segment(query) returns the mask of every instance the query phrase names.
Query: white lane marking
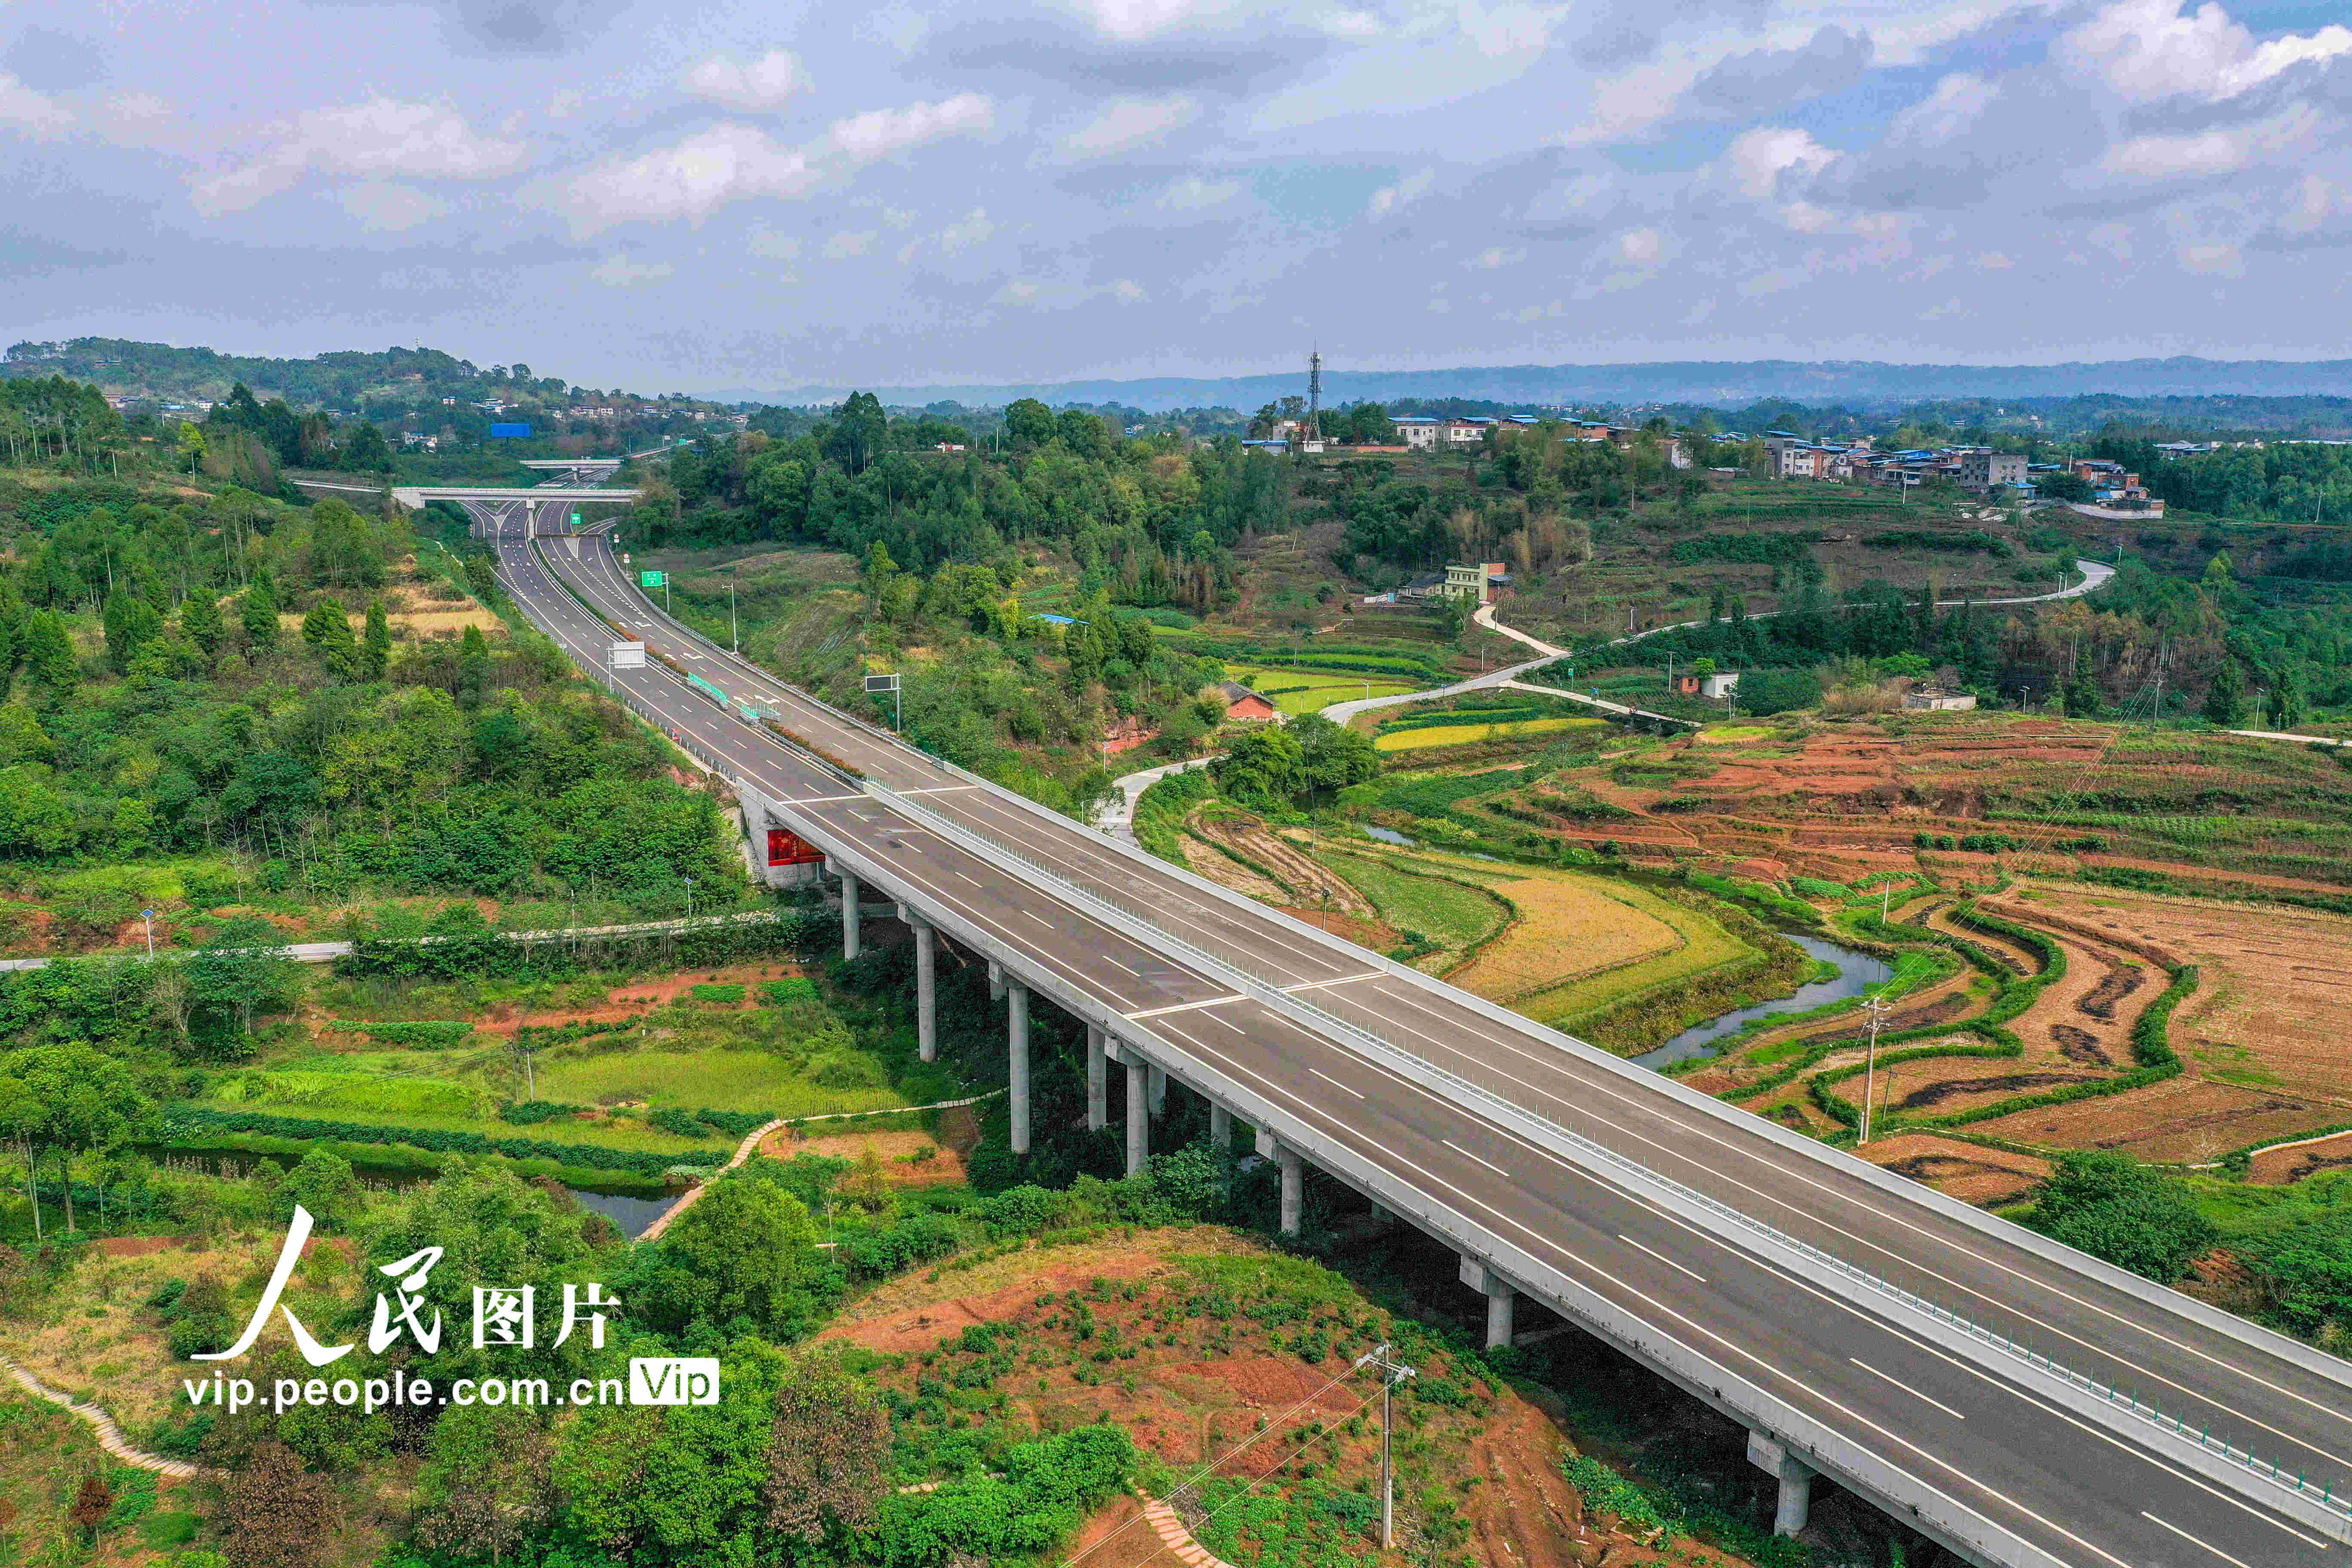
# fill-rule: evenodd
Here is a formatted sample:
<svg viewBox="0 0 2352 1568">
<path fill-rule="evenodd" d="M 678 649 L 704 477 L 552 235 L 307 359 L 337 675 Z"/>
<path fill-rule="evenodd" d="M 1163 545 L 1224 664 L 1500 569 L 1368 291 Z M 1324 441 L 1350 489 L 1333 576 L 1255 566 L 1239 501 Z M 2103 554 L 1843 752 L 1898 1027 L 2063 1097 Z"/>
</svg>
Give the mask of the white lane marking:
<svg viewBox="0 0 2352 1568">
<path fill-rule="evenodd" d="M 1374 971 L 1361 973 L 1286 986 L 1280 988 L 1286 994 L 1322 989 L 1328 987 L 1382 978 L 1386 975 L 1384 971 Z"/>
<path fill-rule="evenodd" d="M 1503 1177 L 1507 1181 L 1513 1179 L 1510 1173 L 1453 1142 L 1449 1140 L 1440 1140 L 1444 1146 Z"/>
<path fill-rule="evenodd" d="M 1239 993 L 1147 1010 L 1129 1013 L 1123 1015 L 1131 1021 L 1139 1021 L 1163 1016 L 1167 1015 L 1254 1000 Z"/>
<path fill-rule="evenodd" d="M 837 795 L 819 797 L 795 797 L 783 800 L 778 804 L 805 805 L 830 804 L 866 799 L 862 795 Z"/>
<path fill-rule="evenodd" d="M 1024 908 L 1019 912 L 1057 932 L 1061 929 L 1051 921 Z"/>
<path fill-rule="evenodd" d="M 982 886 L 978 880 L 961 871 L 954 871 L 952 874 L 974 886 Z"/>
<path fill-rule="evenodd" d="M 1707 1283 L 1706 1277 L 1668 1257 L 1621 1232 L 1618 1236 L 1618 1239 L 1648 1255 L 1658 1261 L 1685 1274 L 1702 1284 Z"/>
<path fill-rule="evenodd" d="M 1950 1356 L 1898 1324 L 1877 1318 L 1812 1286 L 1793 1274 L 1782 1274 L 1760 1259 L 1743 1253 L 1728 1242 L 1658 1208 L 1642 1196 L 1605 1184 L 1591 1173 L 1504 1129 L 1502 1135 L 1568 1173 L 1616 1197 L 1645 1210 L 1726 1252 L 1738 1261 L 1852 1316 L 1868 1327 L 1892 1335 L 1908 1348 L 1922 1352 L 1969 1373 L 2001 1393 L 2022 1402 L 2038 1414 L 2046 1414 L 2102 1440 L 2128 1456 L 2151 1466 L 2160 1473 L 2186 1482 L 2218 1498 L 2311 1545 L 2324 1549 L 2327 1543 L 2266 1515 L 2252 1504 L 2214 1489 L 2164 1457 L 2133 1446 L 2109 1433 L 2074 1418 L 2037 1395 Z M 1368 1064 L 1372 1071 L 1410 1090 L 1417 1087 L 1381 1064 Z M 1290 1027 L 1307 1040 L 1337 1048 L 1310 1033 L 1277 1017 L 1274 1021 Z M 1541 1234 L 1516 1221 L 1507 1222 L 1538 1243 L 1546 1239 Z M 1427 1176 L 1427 1171 L 1391 1151 L 1384 1151 L 1399 1161 Z M 1476 1161 L 1467 1151 L 1447 1142 L 1446 1146 Z M 1465 1194 L 1432 1175 L 1431 1179 L 1466 1198 Z M 1480 1160 L 1491 1169 L 1500 1169 Z"/>
<path fill-rule="evenodd" d="M 2249 1369 L 2226 1361 L 2067 1291 L 1873 1203 L 1871 1212 L 1880 1219 L 2227 1372 L 2340 1420 L 2352 1416 L 2269 1381 Z M 1613 1136 L 1629 1139 L 1696 1168 L 1703 1175 L 1728 1181 L 1741 1192 L 1873 1252 L 1880 1253 L 2003 1311 L 2017 1309 L 1961 1280 L 1842 1226 L 1727 1172 L 1707 1166 L 1686 1153 L 1630 1127 L 1601 1122 L 1598 1141 L 1609 1145 Z M 1670 1115 L 1680 1109 L 1668 1102 L 1639 1100 L 1612 1084 L 1602 1073 L 1561 1073 L 1579 1088 L 1594 1089 L 1640 1113 L 1656 1116 L 1680 1132 L 1689 1132 L 1727 1152 L 1791 1178 L 1838 1203 L 1853 1197 L 1809 1175 L 1798 1165 L 1778 1166 L 1696 1121 L 1685 1123 Z M 2200 1391 L 2148 1371 L 2151 1380 L 2336 1463 L 2339 1457 Z M 1591 1108 L 1484 1063 L 1478 1063 L 1508 1082 L 1573 1112 L 1592 1118 Z M 1503 1037 L 1478 1031 L 1475 1036 L 1532 1063 L 1561 1070 L 1558 1060 L 1546 1061 Z M 1383 1020 L 1446 1054 L 1470 1060 L 1458 1047 L 1390 1016 Z M 1381 988 L 1380 994 L 1436 1017 L 1415 987 Z M 2108 1353 L 2078 1335 L 2042 1319 L 2048 1331 L 2099 1355 Z"/>
<path fill-rule="evenodd" d="M 2176 1347 L 2225 1370 L 2236 1372 L 2252 1381 L 2273 1388 L 2274 1392 L 2283 1393 L 2305 1404 L 2315 1404 L 2308 1399 L 2289 1390 L 2279 1388 L 2256 1375 L 2186 1344 L 2181 1344 L 2152 1330 L 2098 1306 L 2095 1303 L 2081 1300 L 2063 1291 L 2054 1291 L 2063 1298 L 2074 1301 L 2078 1305 L 2148 1335 L 2161 1342 L 2172 1344 Z M 1994 1259 L 1977 1253 L 1972 1249 L 1948 1237 L 1930 1231 L 1926 1227 L 1912 1224 L 1905 1220 L 1898 1215 L 1877 1208 L 1874 1203 L 1871 1211 L 1879 1217 L 1885 1219 L 1948 1247 L 1958 1255 L 1969 1257 L 2028 1283 L 2039 1283 L 2021 1271 L 2011 1268 Z M 1743 1158 L 1763 1164 L 1780 1174 L 1792 1175 L 1801 1184 L 1813 1187 L 1827 1195 L 1836 1198 L 1839 1194 L 1825 1183 L 1813 1180 L 1796 1168 L 1778 1166 L 1761 1159 L 1754 1150 L 1733 1144 L 1729 1140 L 1716 1135 L 1702 1126 L 1690 1127 L 1686 1129 L 1677 1126 L 1678 1131 L 1696 1131 L 1703 1139 Z M 1737 1183 L 1745 1190 L 1805 1219 L 1822 1224 L 1827 1228 L 1869 1249 L 1881 1252 L 1888 1252 L 1887 1248 L 1879 1244 L 1855 1235 L 1806 1212 L 1787 1201 L 1748 1186 L 1744 1183 Z M 1475 1031 L 1478 1037 L 1489 1039 L 1515 1054 L 1531 1061 L 1537 1060 L 1533 1054 L 1520 1047 L 1509 1039 L 1489 1035 L 1485 1027 L 1486 1020 L 1480 1019 L 1481 1027 Z M 1544 1099 L 1574 1108 L 1571 1102 L 1538 1087 L 1511 1077 L 1510 1081 L 1517 1083 Z M 1603 1079 L 1591 1087 L 1600 1087 L 1604 1094 L 1631 1105 L 1636 1105 L 1633 1096 L 1619 1091 Z M 1399 1001 L 1410 998 L 1408 1005 L 1414 1006 L 1416 1011 L 1430 1012 L 1416 988 L 1407 988 L 1406 996 L 1398 996 Z M 1666 1120 L 1665 1112 L 1681 1108 L 1669 1106 L 1647 1105 L 1637 1105 L 1637 1109 L 1660 1116 L 1661 1120 Z M 1629 1133 L 1640 1142 L 1665 1151 L 1671 1154 L 1677 1152 L 1639 1133 Z M 1946 1283 L 1950 1283 L 1972 1295 L 1990 1301 L 1991 1298 L 1984 1296 L 1982 1292 L 1959 1282 L 1946 1279 Z M 2186 1389 L 2182 1391 L 2223 1409 L 2230 1408 L 2218 1401 Z M 1408 1031 L 1416 1037 L 1444 1047 L 1442 1043 L 1408 1026 Z M 2263 1426 L 2265 1430 L 2277 1430 L 2253 1418 L 2241 1416 L 2254 1425 Z M 2304 1447 L 2310 1447 L 2287 1434 L 2281 1433 L 2277 1434 Z M 1468 1154 L 1467 1151 L 1454 1145 L 1457 1152 L 1475 1160 L 1476 1156 Z M 1556 1060 L 1544 1064 L 1559 1070 L 1561 1065 Z M 1931 1276 L 1940 1279 L 1947 1278 L 1931 1269 L 1926 1269 Z M 1385 994 L 1397 995 L 1395 992 L 1384 992 Z M 1489 1164 L 1488 1168 L 1499 1171 L 1499 1167 L 1495 1167 Z M 1562 1077 L 1567 1079 L 1570 1076 L 1563 1071 Z M 2076 1338 L 2072 1335 L 2065 1335 L 2069 1339 Z M 1585 1064 L 1576 1063 L 1580 1068 Z M 968 789 L 976 786 L 961 786 Z M 1481 1160 L 1480 1163 L 1489 1163 Z M 972 879 L 965 878 L 969 882 Z M 1736 1184 L 1738 1179 L 1733 1178 Z M 1052 857 L 1057 860 L 1059 857 Z M 2180 1385 L 2168 1384 L 2177 1387 Z M 1199 922 L 1186 922 L 1195 924 Z"/>
<path fill-rule="evenodd" d="M 2019 1514 L 2082 1546 L 2122 1568 L 2136 1567 L 2051 1521 L 1927 1449 L 1910 1442 L 1849 1408 L 1763 1357 L 1754 1353 L 1628 1284 L 1559 1244 L 1498 1213 L 1496 1217 L 1574 1263 L 1596 1278 L 1615 1287 L 1717 1343 L 1856 1423 L 1873 1430 L 2015 1510 Z M 1386 1156 L 1416 1171 L 1435 1184 L 1475 1206 L 1488 1207 L 1465 1192 L 1391 1149 Z M 1956 1507 L 1965 1509 L 1969 1506 L 1922 1482 L 1917 1483 Z"/>
<path fill-rule="evenodd" d="M 1140 978 L 1139 973 L 1132 969 L 1106 953 L 1101 955 L 1108 963 L 1135 977 Z"/>
<path fill-rule="evenodd" d="M 2175 1525 L 2146 1510 L 2142 1510 L 2142 1517 L 2238 1568 L 2251 1568 L 2241 1560 L 2225 1552 Z"/>
<path fill-rule="evenodd" d="M 1368 1097 L 1364 1093 L 1319 1070 L 1310 1068 L 1308 1072 L 1360 1101 Z"/>
<path fill-rule="evenodd" d="M 1958 1420 L 1966 1420 L 1965 1415 L 1906 1384 L 1893 1375 L 1849 1355 L 1848 1361 L 1853 1365 L 1884 1380 L 1920 1401 L 1932 1406 Z"/>
</svg>

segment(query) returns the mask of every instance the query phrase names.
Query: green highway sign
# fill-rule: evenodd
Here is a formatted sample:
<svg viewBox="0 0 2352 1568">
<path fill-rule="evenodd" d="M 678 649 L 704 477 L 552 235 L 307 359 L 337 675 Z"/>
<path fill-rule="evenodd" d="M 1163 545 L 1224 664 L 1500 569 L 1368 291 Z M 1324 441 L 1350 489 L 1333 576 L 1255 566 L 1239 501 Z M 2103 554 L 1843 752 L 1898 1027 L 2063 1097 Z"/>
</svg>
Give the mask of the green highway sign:
<svg viewBox="0 0 2352 1568">
<path fill-rule="evenodd" d="M 648 588 L 666 585 L 667 579 L 665 572 L 649 570 L 640 572 L 640 585 Z"/>
</svg>

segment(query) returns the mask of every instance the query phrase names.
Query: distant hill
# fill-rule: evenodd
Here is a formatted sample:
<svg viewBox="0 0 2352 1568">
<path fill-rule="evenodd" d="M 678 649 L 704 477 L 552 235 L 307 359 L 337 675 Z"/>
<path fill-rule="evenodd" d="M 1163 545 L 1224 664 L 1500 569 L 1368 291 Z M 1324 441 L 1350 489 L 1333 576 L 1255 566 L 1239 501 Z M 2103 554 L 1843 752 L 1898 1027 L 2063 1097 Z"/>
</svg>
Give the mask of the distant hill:
<svg viewBox="0 0 2352 1568">
<path fill-rule="evenodd" d="M 1779 361 L 1495 366 L 1397 372 L 1325 367 L 1326 403 L 1412 398 L 1491 399 L 1536 405 L 1684 404 L 1729 408 L 1781 397 L 1809 405 L 1878 410 L 1929 401 L 2116 395 L 2127 398 L 2352 395 L 2352 362 L 2218 361 L 2179 358 L 2001 366 Z M 1234 377 L 1107 379 L 1052 383 L 860 386 L 892 405 L 919 406 L 936 401 L 986 405 L 1028 395 L 1050 403 L 1116 404 L 1151 411 L 1222 405 L 1247 409 L 1306 391 L 1304 363 L 1293 372 Z M 721 389 L 709 395 L 719 401 L 796 405 L 838 402 L 850 387 L 816 385 L 785 389 Z"/>
<path fill-rule="evenodd" d="M 1433 371 L 1326 367 L 1326 403 L 1462 400 L 1535 406 L 1744 408 L 1774 401 L 1876 413 L 1922 405 L 2111 399 L 2110 418 L 2247 427 L 2345 424 L 2340 409 L 2164 405 L 2167 399 L 2352 399 L 2352 361 L 2222 361 L 2179 358 L 2002 366 L 1776 361 L 1456 367 Z M 298 408 L 407 405 L 448 395 L 522 394 L 562 396 L 566 384 L 519 365 L 485 368 L 435 349 L 333 352 L 305 360 L 230 355 L 209 349 L 88 337 L 61 343 L 18 342 L 0 357 L 0 378 L 63 374 L 121 395 L 218 401 L 240 380 L 264 398 L 280 396 Z M 890 406 L 919 407 L 940 402 L 986 408 L 1028 395 L 1053 404 L 1115 405 L 1151 413 L 1220 406 L 1245 411 L 1306 390 L 1304 363 L 1293 371 L 1259 375 L 954 384 L 875 384 L 723 389 L 700 395 L 713 401 L 794 406 L 837 404 L 853 390 L 875 392 Z M 2087 406 L 2063 411 L 2065 424 L 2100 413 Z M 1976 406 L 1970 416 L 1983 419 L 1996 409 Z"/>
</svg>

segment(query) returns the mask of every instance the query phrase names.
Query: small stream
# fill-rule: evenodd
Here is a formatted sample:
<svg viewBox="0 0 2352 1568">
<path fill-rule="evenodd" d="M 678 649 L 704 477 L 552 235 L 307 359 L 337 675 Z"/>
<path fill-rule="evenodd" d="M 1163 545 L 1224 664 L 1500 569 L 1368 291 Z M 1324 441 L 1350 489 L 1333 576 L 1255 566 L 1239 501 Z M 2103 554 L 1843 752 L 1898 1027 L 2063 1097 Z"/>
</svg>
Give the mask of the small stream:
<svg viewBox="0 0 2352 1568">
<path fill-rule="evenodd" d="M 1837 966 L 1837 973 L 1829 979 L 1807 982 L 1788 996 L 1733 1010 L 1688 1028 L 1662 1046 L 1628 1059 L 1654 1070 L 1677 1061 L 1709 1054 L 1713 1043 L 1739 1030 L 1748 1021 L 1780 1014 L 1802 1012 L 1832 1002 L 1858 995 L 1892 977 L 1893 966 L 1879 958 L 1814 937 L 1791 933 L 1789 938 L 1813 958 Z"/>
</svg>

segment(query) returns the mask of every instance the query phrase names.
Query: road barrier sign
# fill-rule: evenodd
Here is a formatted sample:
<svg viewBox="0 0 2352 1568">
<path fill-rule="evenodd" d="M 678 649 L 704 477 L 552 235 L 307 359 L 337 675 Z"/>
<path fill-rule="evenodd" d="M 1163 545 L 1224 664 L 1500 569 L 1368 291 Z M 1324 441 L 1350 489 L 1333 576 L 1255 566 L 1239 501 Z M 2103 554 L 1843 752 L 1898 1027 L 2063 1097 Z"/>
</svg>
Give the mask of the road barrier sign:
<svg viewBox="0 0 2352 1568">
<path fill-rule="evenodd" d="M 667 586 L 667 574 L 661 571 L 648 570 L 640 573 L 640 586 L 647 588 Z"/>
<path fill-rule="evenodd" d="M 899 689 L 900 677 L 895 673 L 886 674 L 868 674 L 864 679 L 864 689 L 869 693 L 890 692 Z"/>
<path fill-rule="evenodd" d="M 614 641 L 611 647 L 611 665 L 614 669 L 645 668 L 646 663 L 646 648 L 643 641 Z"/>
</svg>

